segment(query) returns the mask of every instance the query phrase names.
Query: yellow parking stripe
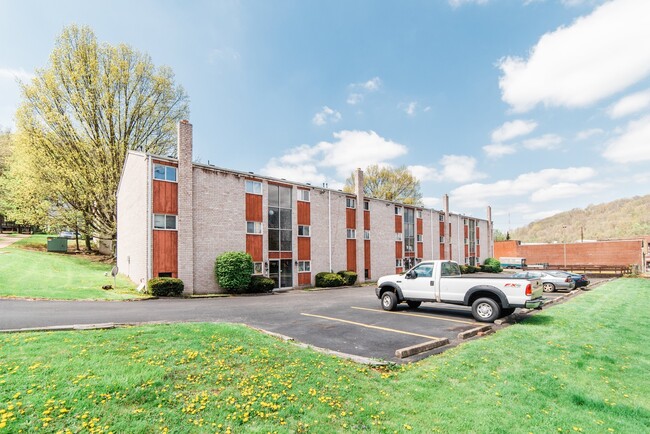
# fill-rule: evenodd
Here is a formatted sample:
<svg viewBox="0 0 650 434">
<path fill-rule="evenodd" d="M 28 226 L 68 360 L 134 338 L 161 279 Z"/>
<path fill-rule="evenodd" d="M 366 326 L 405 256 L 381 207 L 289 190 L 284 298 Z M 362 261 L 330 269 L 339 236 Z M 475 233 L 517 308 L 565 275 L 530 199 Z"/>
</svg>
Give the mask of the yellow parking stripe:
<svg viewBox="0 0 650 434">
<path fill-rule="evenodd" d="M 393 329 L 371 325 L 335 318 L 318 315 L 313 314 L 301 313 L 301 315 L 318 318 L 350 324 L 368 328 L 408 335 L 426 338 L 429 339 L 439 339 L 441 338 L 425 335 L 409 332 Z"/>
<path fill-rule="evenodd" d="M 386 313 L 393 314 L 410 316 L 426 318 L 437 319 L 441 320 L 454 322 L 475 325 L 479 325 L 475 322 L 468 321 L 462 320 L 452 319 L 445 317 L 438 316 L 434 315 L 410 313 L 406 312 L 401 312 L 387 311 L 379 309 L 372 309 L 368 308 L 356 307 L 352 306 L 351 308 L 353 309 L 369 311 L 380 313 Z"/>
</svg>

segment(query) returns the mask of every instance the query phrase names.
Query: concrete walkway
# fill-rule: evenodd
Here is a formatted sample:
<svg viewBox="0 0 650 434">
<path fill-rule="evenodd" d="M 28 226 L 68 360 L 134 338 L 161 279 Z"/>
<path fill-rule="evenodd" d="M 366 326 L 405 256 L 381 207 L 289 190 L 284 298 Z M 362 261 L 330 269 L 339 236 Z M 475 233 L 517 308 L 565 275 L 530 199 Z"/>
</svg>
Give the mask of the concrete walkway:
<svg viewBox="0 0 650 434">
<path fill-rule="evenodd" d="M 0 234 L 0 249 L 4 248 L 22 239 L 29 237 L 31 235 L 18 235 L 14 234 L 10 236 L 9 234 Z"/>
</svg>

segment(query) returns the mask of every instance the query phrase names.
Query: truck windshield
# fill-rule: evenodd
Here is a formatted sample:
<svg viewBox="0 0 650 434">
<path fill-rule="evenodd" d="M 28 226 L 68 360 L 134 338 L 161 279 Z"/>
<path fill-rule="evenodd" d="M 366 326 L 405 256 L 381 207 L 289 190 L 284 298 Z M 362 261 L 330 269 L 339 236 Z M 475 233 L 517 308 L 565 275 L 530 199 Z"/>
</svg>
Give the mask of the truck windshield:
<svg viewBox="0 0 650 434">
<path fill-rule="evenodd" d="M 460 276 L 460 269 L 458 264 L 454 262 L 445 262 L 441 263 L 441 276 L 443 277 Z"/>
</svg>

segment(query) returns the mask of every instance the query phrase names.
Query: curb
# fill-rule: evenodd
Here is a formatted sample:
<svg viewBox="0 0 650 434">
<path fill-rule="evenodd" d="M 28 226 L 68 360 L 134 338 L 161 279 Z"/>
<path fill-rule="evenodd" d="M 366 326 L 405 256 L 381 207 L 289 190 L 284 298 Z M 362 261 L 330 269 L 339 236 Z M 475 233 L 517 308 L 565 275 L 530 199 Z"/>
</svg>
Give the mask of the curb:
<svg viewBox="0 0 650 434">
<path fill-rule="evenodd" d="M 416 345 L 396 350 L 394 355 L 400 359 L 408 357 L 443 346 L 449 344 L 449 338 L 441 338 Z"/>
<path fill-rule="evenodd" d="M 493 332 L 492 326 L 488 325 L 484 325 L 486 326 L 482 326 L 478 327 L 462 332 L 458 334 L 458 339 L 463 340 L 465 340 L 480 334 L 481 335 L 487 334 L 488 333 Z"/>
</svg>

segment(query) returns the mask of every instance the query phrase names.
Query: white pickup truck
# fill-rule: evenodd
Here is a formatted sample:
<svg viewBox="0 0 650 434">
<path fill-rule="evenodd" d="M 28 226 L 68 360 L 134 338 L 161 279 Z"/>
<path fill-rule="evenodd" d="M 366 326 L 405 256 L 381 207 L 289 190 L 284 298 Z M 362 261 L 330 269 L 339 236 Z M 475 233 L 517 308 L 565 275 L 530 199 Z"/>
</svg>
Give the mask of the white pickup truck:
<svg viewBox="0 0 650 434">
<path fill-rule="evenodd" d="M 406 302 L 410 308 L 418 308 L 422 302 L 435 302 L 472 306 L 472 314 L 477 321 L 492 322 L 501 317 L 510 315 L 517 307 L 535 309 L 541 308 L 543 289 L 542 282 L 538 279 L 517 279 L 509 277 L 462 277 L 459 266 L 456 262 L 443 260 L 422 261 L 404 274 L 384 276 L 378 280 L 376 294 L 384 310 L 394 310 L 399 303 Z"/>
</svg>

